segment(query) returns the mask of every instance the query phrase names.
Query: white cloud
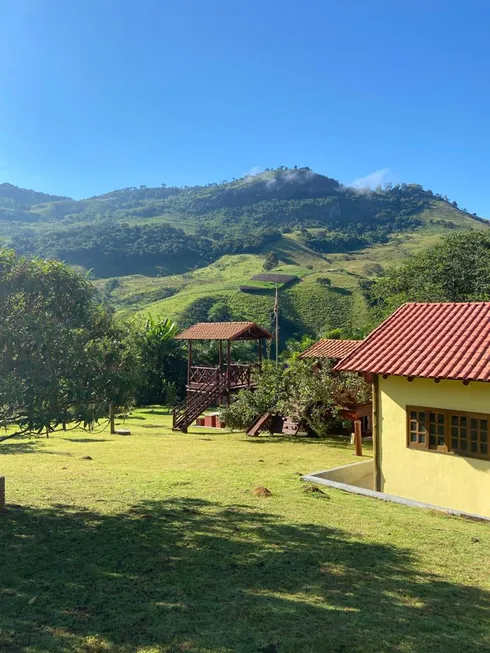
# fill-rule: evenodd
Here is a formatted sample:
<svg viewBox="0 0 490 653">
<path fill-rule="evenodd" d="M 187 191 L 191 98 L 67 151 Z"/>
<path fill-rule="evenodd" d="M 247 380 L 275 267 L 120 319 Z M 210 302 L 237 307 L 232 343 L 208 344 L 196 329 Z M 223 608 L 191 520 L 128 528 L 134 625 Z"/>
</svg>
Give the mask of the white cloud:
<svg viewBox="0 0 490 653">
<path fill-rule="evenodd" d="M 245 181 L 250 181 L 255 177 L 259 176 L 263 171 L 263 167 L 259 166 L 253 166 L 249 171 L 244 174 L 244 177 Z"/>
<path fill-rule="evenodd" d="M 390 169 L 388 168 L 383 168 L 372 172 L 365 176 L 357 178 L 347 185 L 354 188 L 360 190 L 367 190 L 375 188 L 380 185 L 389 181 Z"/>
</svg>

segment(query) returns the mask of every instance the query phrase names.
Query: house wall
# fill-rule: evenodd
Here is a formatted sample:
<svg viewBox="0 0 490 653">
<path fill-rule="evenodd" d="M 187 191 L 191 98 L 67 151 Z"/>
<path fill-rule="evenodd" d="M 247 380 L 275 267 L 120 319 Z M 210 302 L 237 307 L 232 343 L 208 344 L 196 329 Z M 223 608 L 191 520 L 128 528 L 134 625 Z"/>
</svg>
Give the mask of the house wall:
<svg viewBox="0 0 490 653">
<path fill-rule="evenodd" d="M 490 517 L 490 461 L 464 457 L 456 454 L 412 449 L 407 447 L 407 429 L 406 406 L 419 406 L 490 414 L 490 383 L 472 382 L 465 387 L 462 382 L 443 380 L 436 384 L 433 380 L 415 378 L 411 383 L 405 378 L 392 376 L 385 379 L 379 377 L 378 453 L 380 468 L 380 490 L 390 494 L 436 505 Z"/>
</svg>

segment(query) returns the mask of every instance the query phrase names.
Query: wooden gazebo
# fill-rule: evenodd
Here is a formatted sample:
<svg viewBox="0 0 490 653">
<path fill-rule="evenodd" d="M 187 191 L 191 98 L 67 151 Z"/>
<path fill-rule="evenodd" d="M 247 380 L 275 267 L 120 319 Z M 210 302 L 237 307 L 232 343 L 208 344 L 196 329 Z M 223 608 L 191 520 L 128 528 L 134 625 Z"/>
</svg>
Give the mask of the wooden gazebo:
<svg viewBox="0 0 490 653">
<path fill-rule="evenodd" d="M 173 411 L 173 429 L 186 432 L 189 425 L 209 407 L 225 398 L 229 401 L 231 394 L 252 385 L 251 364 L 232 363 L 232 343 L 239 341 L 257 341 L 258 347 L 258 364 L 262 362 L 263 348 L 263 341 L 274 338 L 271 333 L 253 322 L 220 322 L 216 323 L 199 323 L 192 326 L 178 335 L 176 339 L 187 341 L 188 353 L 187 386 L 187 399 Z M 197 366 L 193 364 L 193 341 L 204 341 L 213 340 L 218 342 L 218 365 L 213 367 Z M 224 342 L 226 346 L 226 352 L 224 348 Z"/>
</svg>

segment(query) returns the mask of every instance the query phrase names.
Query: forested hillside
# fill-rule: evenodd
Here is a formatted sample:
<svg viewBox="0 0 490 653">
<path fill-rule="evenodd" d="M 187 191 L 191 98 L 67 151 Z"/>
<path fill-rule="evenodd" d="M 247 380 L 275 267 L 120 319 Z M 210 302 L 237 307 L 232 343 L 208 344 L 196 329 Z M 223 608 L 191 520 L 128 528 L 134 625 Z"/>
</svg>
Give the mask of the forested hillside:
<svg viewBox="0 0 490 653">
<path fill-rule="evenodd" d="M 359 191 L 305 168 L 282 168 L 227 182 L 194 187 L 127 188 L 83 200 L 52 196 L 1 183 L 0 188 L 0 240 L 22 254 L 57 258 L 90 271 L 108 303 L 117 310 L 165 312 L 183 323 L 193 319 L 209 319 L 209 314 L 234 318 L 247 317 L 268 324 L 271 318 L 273 285 L 250 283 L 251 277 L 262 269 L 266 252 L 274 251 L 278 258 L 276 271 L 294 275 L 298 280 L 282 291 L 283 333 L 296 334 L 305 331 L 315 335 L 335 327 L 361 328 L 367 320 L 364 286 L 383 271 L 384 267 L 422 249 L 454 230 L 480 230 L 488 228 L 487 221 L 458 208 L 456 202 L 415 184 L 386 185 L 373 191 Z"/>
</svg>

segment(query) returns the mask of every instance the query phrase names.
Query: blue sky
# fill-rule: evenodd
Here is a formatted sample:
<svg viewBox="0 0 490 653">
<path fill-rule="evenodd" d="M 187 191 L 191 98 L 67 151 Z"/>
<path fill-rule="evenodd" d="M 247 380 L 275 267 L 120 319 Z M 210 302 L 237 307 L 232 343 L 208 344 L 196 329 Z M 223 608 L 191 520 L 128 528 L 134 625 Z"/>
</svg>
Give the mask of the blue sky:
<svg viewBox="0 0 490 653">
<path fill-rule="evenodd" d="M 486 0 L 294 0 L 0 0 L 0 180 L 31 188 L 80 198 L 131 185 L 193 184 L 239 177 L 254 168 L 305 165 L 347 183 L 357 179 L 415 182 L 452 197 L 469 210 L 490 217 L 490 72 L 490 3 Z"/>
</svg>

